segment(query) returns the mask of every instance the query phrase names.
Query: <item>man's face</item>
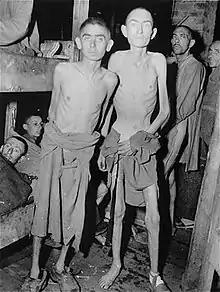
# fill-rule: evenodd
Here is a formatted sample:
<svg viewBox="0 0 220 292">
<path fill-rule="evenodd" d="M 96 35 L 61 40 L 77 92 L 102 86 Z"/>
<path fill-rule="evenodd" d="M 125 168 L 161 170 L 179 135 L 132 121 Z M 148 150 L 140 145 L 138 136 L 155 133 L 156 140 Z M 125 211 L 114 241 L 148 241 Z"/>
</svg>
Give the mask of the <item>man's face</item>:
<svg viewBox="0 0 220 292">
<path fill-rule="evenodd" d="M 30 136 L 34 138 L 38 138 L 40 136 L 42 129 L 43 125 L 42 118 L 39 116 L 31 116 L 26 122 L 23 126 L 26 131 Z"/>
<path fill-rule="evenodd" d="M 210 46 L 208 54 L 208 62 L 210 67 L 214 68 L 219 66 L 220 64 L 220 42 L 215 42 Z"/>
<path fill-rule="evenodd" d="M 128 15 L 125 27 L 123 24 L 122 28 L 122 32 L 126 38 L 127 38 L 130 45 L 134 47 L 143 48 L 147 46 L 151 39 L 155 36 L 157 31 L 155 27 L 153 30 L 153 20 L 151 14 L 147 11 L 143 9 L 135 9 Z"/>
<path fill-rule="evenodd" d="M 192 47 L 191 38 L 191 37 L 187 29 L 183 27 L 178 27 L 174 30 L 171 41 L 171 42 L 174 54 L 177 55 L 182 55 L 186 53 Z"/>
<path fill-rule="evenodd" d="M 24 153 L 25 149 L 24 143 L 20 141 L 15 138 L 12 137 L 12 138 L 7 139 L 6 143 L 3 145 L 1 150 L 2 152 L 2 156 L 3 156 L 13 164 L 15 164 Z"/>
<path fill-rule="evenodd" d="M 79 38 L 76 38 L 76 42 L 78 47 L 81 51 L 84 56 L 85 57 L 89 60 L 94 61 L 98 61 L 102 59 L 105 54 L 106 51 L 110 51 L 113 42 L 114 41 L 110 40 L 110 36 L 109 33 L 106 28 L 98 24 L 87 24 L 82 30 Z"/>
</svg>

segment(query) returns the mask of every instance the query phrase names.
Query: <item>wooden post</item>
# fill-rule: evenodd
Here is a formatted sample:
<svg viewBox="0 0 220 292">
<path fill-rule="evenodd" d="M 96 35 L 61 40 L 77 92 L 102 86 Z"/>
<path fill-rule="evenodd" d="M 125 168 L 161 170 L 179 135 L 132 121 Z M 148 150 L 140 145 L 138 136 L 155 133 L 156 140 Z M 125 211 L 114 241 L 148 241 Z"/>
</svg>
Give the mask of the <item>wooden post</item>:
<svg viewBox="0 0 220 292">
<path fill-rule="evenodd" d="M 219 98 L 217 108 L 217 112 L 214 130 L 211 141 L 208 156 L 207 162 L 202 183 L 195 221 L 195 225 L 192 236 L 186 269 L 182 279 L 182 287 L 183 291 L 204 292 L 211 291 L 211 287 L 213 278 L 214 268 L 210 263 L 210 256 L 213 243 L 214 233 L 216 230 L 220 214 L 219 209 L 220 203 L 219 205 L 220 196 L 219 198 L 220 188 L 220 91 L 219 93 Z"/>
<path fill-rule="evenodd" d="M 72 33 L 72 40 L 75 40 L 76 36 L 78 36 L 78 34 L 80 26 L 84 20 L 88 17 L 89 9 L 89 0 L 74 0 L 73 10 L 73 14 Z M 75 48 L 74 53 L 74 61 L 78 61 L 80 58 L 79 50 Z"/>
<path fill-rule="evenodd" d="M 12 129 L 15 129 L 16 120 L 17 112 L 17 101 L 13 101 L 8 104 L 6 108 L 5 125 L 4 142 L 9 137 Z"/>
</svg>

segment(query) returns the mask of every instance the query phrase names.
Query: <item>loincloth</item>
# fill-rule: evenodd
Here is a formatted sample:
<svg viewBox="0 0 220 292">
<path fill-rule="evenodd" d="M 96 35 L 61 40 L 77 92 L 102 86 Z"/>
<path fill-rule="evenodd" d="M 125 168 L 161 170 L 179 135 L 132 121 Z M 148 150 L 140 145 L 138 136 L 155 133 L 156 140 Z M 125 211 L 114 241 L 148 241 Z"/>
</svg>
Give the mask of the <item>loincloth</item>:
<svg viewBox="0 0 220 292">
<path fill-rule="evenodd" d="M 32 230 L 32 234 L 41 237 L 43 237 L 50 233 L 55 241 L 67 244 L 74 238 L 73 245 L 78 250 L 81 239 L 84 222 L 85 208 L 85 198 L 90 178 L 89 165 L 96 144 L 100 136 L 96 131 L 93 135 L 86 133 L 62 134 L 54 123 L 49 123 L 45 126 L 45 130 L 41 145 L 41 151 L 40 172 L 36 188 L 36 207 Z"/>
<path fill-rule="evenodd" d="M 111 178 L 113 169 L 115 164 L 120 163 L 120 168 L 122 172 L 119 174 L 120 178 L 124 187 L 125 195 L 125 201 L 129 204 L 135 206 L 142 206 L 144 203 L 143 190 L 152 185 L 157 183 L 156 158 L 156 152 L 160 147 L 159 142 L 157 138 L 152 138 L 149 142 L 147 139 L 148 134 L 144 131 L 140 131 L 130 137 L 130 142 L 133 153 L 132 155 L 118 155 L 117 151 L 119 146 L 120 134 L 113 128 L 110 133 L 106 138 L 102 147 L 102 154 L 106 159 L 109 174 L 108 185 L 111 185 Z"/>
</svg>

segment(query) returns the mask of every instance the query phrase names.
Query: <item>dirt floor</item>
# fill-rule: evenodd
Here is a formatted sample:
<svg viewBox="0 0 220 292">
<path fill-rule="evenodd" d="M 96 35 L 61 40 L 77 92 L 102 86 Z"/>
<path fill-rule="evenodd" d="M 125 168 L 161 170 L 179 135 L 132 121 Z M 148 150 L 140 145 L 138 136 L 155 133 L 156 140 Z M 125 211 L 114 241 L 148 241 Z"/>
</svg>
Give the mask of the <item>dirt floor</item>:
<svg viewBox="0 0 220 292">
<path fill-rule="evenodd" d="M 123 250 L 125 252 L 124 261 L 124 267 L 121 273 L 109 291 L 116 292 L 146 292 L 151 291 L 150 284 L 148 279 L 149 267 L 149 258 L 147 242 L 143 243 L 137 242 L 137 238 L 127 232 Z M 111 248 L 103 245 L 95 239 L 90 244 L 86 236 L 84 239 L 84 248 L 87 248 L 86 256 L 79 254 L 75 255 L 70 252 L 68 256 L 68 266 L 72 268 L 75 273 L 77 273 L 76 278 L 81 288 L 81 292 L 96 292 L 107 291 L 100 288 L 98 282 L 100 278 L 110 267 L 112 258 L 111 255 Z M 160 250 L 161 254 L 160 260 L 161 266 L 164 266 L 163 272 L 164 280 L 167 284 L 172 292 L 181 292 L 181 280 L 186 264 L 187 256 L 189 248 L 192 229 L 177 229 L 174 236 L 171 238 L 167 229 L 161 226 Z M 31 265 L 32 243 L 31 238 L 26 238 L 5 248 L 0 251 L 0 292 L 14 292 L 19 291 L 22 284 L 29 274 Z M 180 205 L 184 206 L 184 213 L 180 212 L 182 216 L 185 215 L 189 219 L 193 219 L 195 211 L 202 174 L 201 173 L 189 174 L 183 174 L 182 185 L 180 183 L 180 194 L 182 191 L 182 201 Z M 59 254 L 59 249 L 52 249 L 44 244 L 41 255 L 41 266 L 50 269 Z M 165 223 L 167 214 L 163 212 L 165 209 L 166 198 L 164 194 L 164 200 L 160 201 L 161 221 Z M 50 280 L 44 292 L 59 292 L 59 287 Z M 140 211 L 136 216 L 136 221 L 142 222 L 144 213 Z M 212 290 L 204 292 L 220 292 L 220 285 L 215 284 Z M 140 224 L 137 226 L 139 234 L 144 231 Z M 191 204 L 187 203 L 191 197 Z M 194 207 L 192 209 L 192 199 L 194 203 Z M 128 211 L 127 218 L 131 218 Z M 91 222 L 91 216 L 87 219 Z M 220 281 L 217 278 L 216 282 Z M 163 188 L 161 193 L 163 194 Z"/>
<path fill-rule="evenodd" d="M 132 292 L 151 291 L 148 279 L 149 265 L 149 259 L 147 245 L 136 242 L 132 235 L 130 239 L 124 260 L 124 268 L 116 281 L 110 290 L 111 291 Z M 1 256 L 2 256 L 0 274 L 1 279 L 0 286 L 0 291 L 5 292 L 18 291 L 28 274 L 30 269 L 31 261 L 31 239 L 26 239 L 3 250 Z M 69 265 L 75 271 L 81 272 L 76 277 L 83 292 L 97 292 L 106 291 L 99 287 L 98 282 L 99 278 L 108 270 L 111 264 L 110 248 L 104 247 L 96 240 L 93 244 L 87 257 L 85 258 L 80 254 L 74 255 Z M 184 270 L 187 254 L 190 235 L 190 230 L 179 230 L 176 233 L 173 239 L 170 248 L 170 252 L 164 270 L 164 279 L 172 291 L 176 292 L 180 291 L 181 276 Z M 59 250 L 49 248 L 45 246 L 43 252 L 44 256 L 49 255 L 46 261 L 46 267 L 50 268 L 51 263 L 56 260 Z M 44 291 L 48 292 L 59 292 L 58 286 L 50 282 Z"/>
</svg>

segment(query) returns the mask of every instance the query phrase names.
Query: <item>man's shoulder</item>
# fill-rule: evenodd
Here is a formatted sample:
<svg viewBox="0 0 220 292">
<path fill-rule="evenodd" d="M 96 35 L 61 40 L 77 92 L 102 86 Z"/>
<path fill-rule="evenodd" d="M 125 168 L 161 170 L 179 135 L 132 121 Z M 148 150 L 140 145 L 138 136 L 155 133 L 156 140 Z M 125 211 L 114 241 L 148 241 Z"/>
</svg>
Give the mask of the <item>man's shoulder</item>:
<svg viewBox="0 0 220 292">
<path fill-rule="evenodd" d="M 129 51 L 130 50 L 121 50 L 114 52 L 112 55 L 112 57 L 117 58 L 121 58 L 121 57 L 126 55 Z"/>
<path fill-rule="evenodd" d="M 111 86 L 112 85 L 116 85 L 118 81 L 118 79 L 117 74 L 107 69 L 103 68 L 104 74 L 105 72 L 104 78 L 107 84 Z"/>
<path fill-rule="evenodd" d="M 152 62 L 156 64 L 157 64 L 157 63 L 161 65 L 161 63 L 166 63 L 166 59 L 164 55 L 162 53 L 158 52 L 154 52 L 148 51 L 148 54 L 151 59 Z"/>
<path fill-rule="evenodd" d="M 62 62 L 58 63 L 55 67 L 55 71 L 58 72 L 64 72 L 69 69 L 72 68 L 74 63 L 66 62 Z"/>
<path fill-rule="evenodd" d="M 165 57 L 162 53 L 158 52 L 156 52 L 148 51 L 149 56 L 151 56 L 153 58 L 164 58 L 165 60 Z"/>
<path fill-rule="evenodd" d="M 122 51 L 118 51 L 114 52 L 111 56 L 111 61 L 113 61 L 115 63 L 121 63 L 126 55 L 127 55 L 128 51 L 129 50 L 124 50 Z"/>
<path fill-rule="evenodd" d="M 189 65 L 191 65 L 193 67 L 201 69 L 205 69 L 205 67 L 202 62 L 197 59 L 193 56 L 191 56 L 190 59 Z"/>
</svg>

